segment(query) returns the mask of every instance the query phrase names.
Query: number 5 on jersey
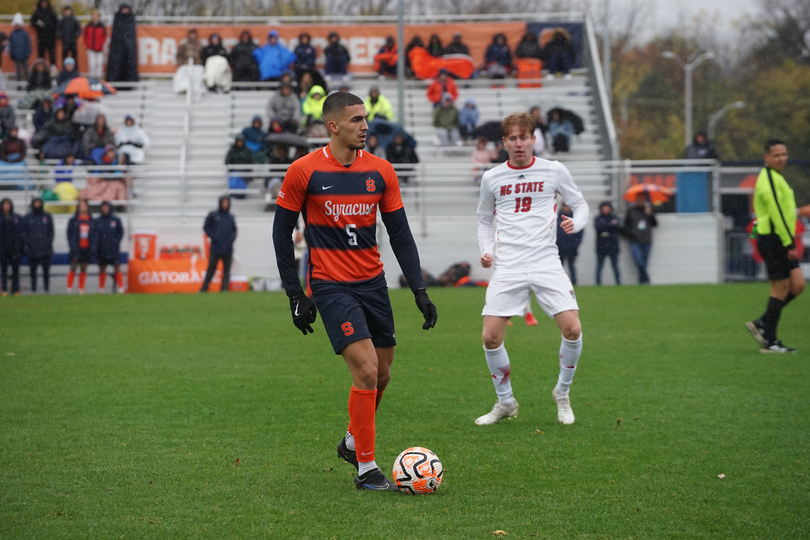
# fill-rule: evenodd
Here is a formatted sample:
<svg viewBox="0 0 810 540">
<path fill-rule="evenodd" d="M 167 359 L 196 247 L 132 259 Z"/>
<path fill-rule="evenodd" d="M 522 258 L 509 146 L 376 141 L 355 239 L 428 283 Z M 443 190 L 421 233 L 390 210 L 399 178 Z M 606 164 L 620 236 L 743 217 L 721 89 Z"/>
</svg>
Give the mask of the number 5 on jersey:
<svg viewBox="0 0 810 540">
<path fill-rule="evenodd" d="M 348 243 L 351 246 L 358 246 L 357 235 L 354 231 L 356 228 L 356 224 L 347 224 L 345 228 L 347 234 L 349 238 Z"/>
</svg>

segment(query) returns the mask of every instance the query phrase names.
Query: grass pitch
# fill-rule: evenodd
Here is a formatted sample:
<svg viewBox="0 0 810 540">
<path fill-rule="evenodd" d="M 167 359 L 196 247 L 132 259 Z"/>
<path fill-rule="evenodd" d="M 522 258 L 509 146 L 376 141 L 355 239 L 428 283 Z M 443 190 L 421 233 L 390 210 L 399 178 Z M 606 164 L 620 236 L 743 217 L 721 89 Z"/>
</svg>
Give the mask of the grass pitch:
<svg viewBox="0 0 810 540">
<path fill-rule="evenodd" d="M 399 451 L 416 444 L 433 449 L 443 461 L 446 480 L 432 497 L 354 491 L 352 467 L 336 459 L 335 446 L 348 421 L 346 407 L 350 378 L 341 358 L 332 354 L 319 320 L 315 335 L 304 337 L 293 327 L 283 293 L 168 296 L 21 297 L 0 300 L 0 538 L 491 538 L 505 531 L 510 538 L 806 538 L 810 533 L 810 330 L 810 298 L 801 297 L 784 311 L 780 337 L 801 352 L 787 356 L 762 355 L 742 324 L 764 310 L 768 287 L 762 284 L 682 287 L 578 288 L 584 332 L 584 352 L 571 394 L 576 424 L 560 426 L 550 392 L 556 381 L 559 334 L 548 318 L 532 329 L 519 321 L 506 331 L 520 416 L 493 426 L 474 426 L 473 419 L 489 410 L 496 399 L 479 343 L 484 289 L 432 290 L 439 312 L 438 328 L 424 333 L 410 292 L 392 291 L 399 343 L 392 381 L 378 414 L 377 461 L 388 470 Z"/>
</svg>

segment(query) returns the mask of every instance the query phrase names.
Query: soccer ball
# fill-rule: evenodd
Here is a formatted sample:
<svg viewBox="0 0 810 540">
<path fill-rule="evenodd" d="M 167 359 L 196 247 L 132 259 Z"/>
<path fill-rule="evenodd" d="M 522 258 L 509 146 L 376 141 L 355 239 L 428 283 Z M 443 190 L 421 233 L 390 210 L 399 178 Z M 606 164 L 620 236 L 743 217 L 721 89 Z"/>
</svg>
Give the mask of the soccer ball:
<svg viewBox="0 0 810 540">
<path fill-rule="evenodd" d="M 434 492 L 442 482 L 443 470 L 442 464 L 437 455 L 427 448 L 419 447 L 413 447 L 405 450 L 396 458 L 393 469 L 393 479 L 402 492 L 413 494 L 425 494 Z"/>
</svg>

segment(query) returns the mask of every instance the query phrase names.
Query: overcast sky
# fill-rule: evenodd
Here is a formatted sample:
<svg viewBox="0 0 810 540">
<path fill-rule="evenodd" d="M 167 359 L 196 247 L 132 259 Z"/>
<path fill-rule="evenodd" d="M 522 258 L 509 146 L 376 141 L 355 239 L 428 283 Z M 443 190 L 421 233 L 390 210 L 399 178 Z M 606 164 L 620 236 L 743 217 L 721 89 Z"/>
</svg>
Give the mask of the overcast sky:
<svg viewBox="0 0 810 540">
<path fill-rule="evenodd" d="M 713 16 L 719 13 L 721 24 L 727 29 L 731 28 L 733 21 L 740 19 L 746 15 L 754 15 L 758 10 L 758 0 L 650 0 L 653 5 L 653 18 L 656 26 L 662 28 L 670 26 L 677 21 L 680 15 L 685 14 L 688 18 L 704 13 Z"/>
</svg>

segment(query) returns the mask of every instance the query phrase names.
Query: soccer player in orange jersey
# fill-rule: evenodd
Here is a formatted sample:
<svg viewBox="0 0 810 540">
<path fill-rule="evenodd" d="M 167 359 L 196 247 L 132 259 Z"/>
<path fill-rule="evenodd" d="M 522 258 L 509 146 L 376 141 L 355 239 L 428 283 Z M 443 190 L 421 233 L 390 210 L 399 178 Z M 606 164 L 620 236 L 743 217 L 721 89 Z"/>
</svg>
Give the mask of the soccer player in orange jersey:
<svg viewBox="0 0 810 540">
<path fill-rule="evenodd" d="M 283 285 L 289 297 L 294 325 L 307 335 L 319 309 L 334 352 L 343 356 L 353 380 L 348 406 L 350 422 L 346 436 L 340 440 L 337 449 L 338 456 L 358 468 L 358 474 L 354 481 L 357 489 L 398 491 L 395 483 L 385 477 L 375 463 L 375 413 L 390 378 L 395 345 L 394 322 L 376 239 L 376 216 L 379 209 L 394 252 L 424 317 L 423 329 L 433 328 L 437 319 L 437 310 L 426 294 L 418 253 L 406 217 L 396 174 L 390 163 L 363 150 L 368 128 L 364 101 L 351 93 L 334 93 L 324 101 L 323 118 L 330 133 L 330 144 L 294 162 L 289 168 L 278 196 L 273 232 L 276 257 Z M 306 223 L 305 234 L 310 256 L 309 276 L 313 299 L 307 298 L 299 282 L 291 234 L 301 212 Z"/>
</svg>

